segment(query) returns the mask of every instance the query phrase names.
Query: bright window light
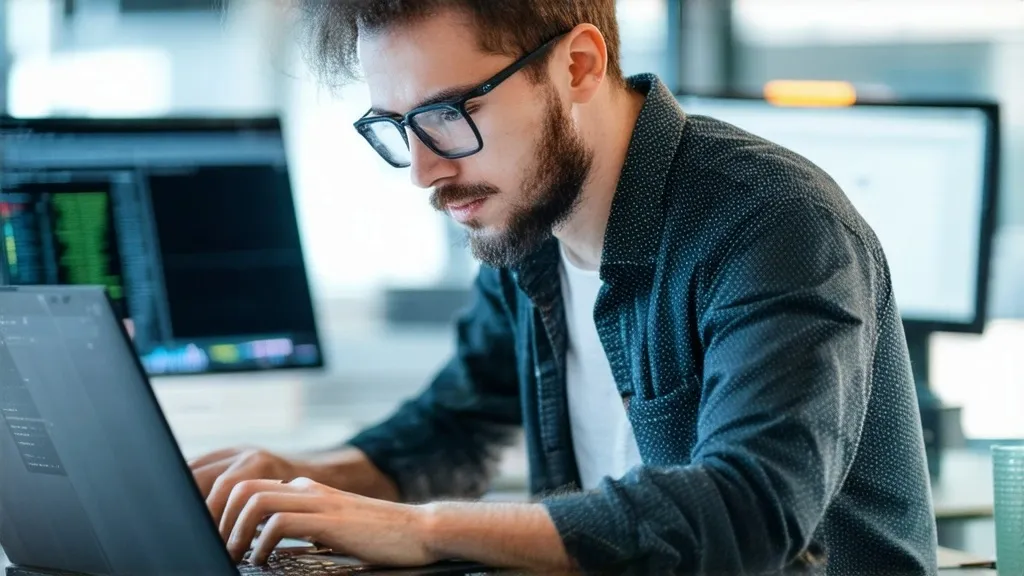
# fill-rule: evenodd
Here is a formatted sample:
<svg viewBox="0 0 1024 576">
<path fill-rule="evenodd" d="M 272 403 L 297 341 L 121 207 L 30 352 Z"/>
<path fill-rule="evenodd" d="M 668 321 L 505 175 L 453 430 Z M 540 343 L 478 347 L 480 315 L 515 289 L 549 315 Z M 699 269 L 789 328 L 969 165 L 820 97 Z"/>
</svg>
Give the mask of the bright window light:
<svg viewBox="0 0 1024 576">
<path fill-rule="evenodd" d="M 170 111 L 172 103 L 171 66 L 169 59 L 163 51 L 154 49 L 119 49 L 82 52 L 45 54 L 21 57 L 15 60 L 9 77 L 8 98 L 11 115 L 25 117 L 37 117 L 53 115 L 66 115 L 124 117 L 161 115 Z"/>
<path fill-rule="evenodd" d="M 386 286 L 427 287 L 443 280 L 449 244 L 445 235 L 445 216 L 435 212 L 428 204 L 429 191 L 418 189 L 411 184 L 409 171 L 395 169 L 386 164 L 351 126 L 370 106 L 368 90 L 364 84 L 350 85 L 335 95 L 308 79 L 294 82 L 286 110 L 286 130 L 293 177 L 298 192 L 297 203 L 311 272 L 320 293 L 328 297 L 370 294 Z"/>
</svg>

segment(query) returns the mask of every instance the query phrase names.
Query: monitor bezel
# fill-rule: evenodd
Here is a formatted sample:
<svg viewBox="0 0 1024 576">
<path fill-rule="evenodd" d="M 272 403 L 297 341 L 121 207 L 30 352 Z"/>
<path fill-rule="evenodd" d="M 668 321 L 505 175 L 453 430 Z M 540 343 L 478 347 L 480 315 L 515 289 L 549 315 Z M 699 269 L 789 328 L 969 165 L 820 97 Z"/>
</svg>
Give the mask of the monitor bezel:
<svg viewBox="0 0 1024 576">
<path fill-rule="evenodd" d="M 122 117 L 82 117 L 78 116 L 18 117 L 0 114 L 0 133 L 12 130 L 76 134 L 137 134 L 227 132 L 274 132 L 281 136 L 283 144 L 285 139 L 282 120 L 276 115 L 206 116 Z M 325 348 L 317 308 L 317 300 L 309 270 L 308 256 L 301 227 L 297 245 L 301 253 L 302 271 L 310 296 L 313 320 L 313 339 L 318 349 L 317 360 L 310 364 L 298 366 L 233 367 L 202 371 L 147 374 L 151 379 L 236 374 L 245 373 L 256 374 L 299 371 L 321 371 L 327 367 Z M 288 184 L 288 189 L 298 220 L 298 209 L 290 165 L 287 160 L 283 166 Z M 6 266 L 0 268 L 0 285 L 10 285 Z"/>
<path fill-rule="evenodd" d="M 995 230 L 998 216 L 998 198 L 1000 174 L 1001 141 L 1000 108 L 997 101 L 978 99 L 878 98 L 858 98 L 852 105 L 842 107 L 882 107 L 973 109 L 981 111 L 986 119 L 986 128 L 981 206 L 981 220 L 979 229 L 978 248 L 979 257 L 975 273 L 975 289 L 974 316 L 970 321 L 962 322 L 945 320 L 903 319 L 906 331 L 921 334 L 933 332 L 945 332 L 983 334 L 988 318 L 991 264 Z M 829 106 L 771 104 L 763 95 L 733 91 L 715 92 L 687 91 L 675 91 L 677 102 L 684 98 L 702 98 L 739 101 L 759 101 L 771 106 L 783 108 L 824 108 Z M 680 103 L 685 115 L 687 108 Z"/>
</svg>

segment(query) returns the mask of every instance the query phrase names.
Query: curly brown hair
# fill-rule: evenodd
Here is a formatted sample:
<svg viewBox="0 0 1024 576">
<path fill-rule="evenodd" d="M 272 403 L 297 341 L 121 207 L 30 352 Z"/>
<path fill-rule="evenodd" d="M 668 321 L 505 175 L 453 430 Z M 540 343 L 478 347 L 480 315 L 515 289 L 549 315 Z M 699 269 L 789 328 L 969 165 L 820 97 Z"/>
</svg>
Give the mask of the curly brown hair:
<svg viewBox="0 0 1024 576">
<path fill-rule="evenodd" d="M 592 24 L 602 32 L 607 45 L 608 60 L 607 77 L 614 82 L 624 83 L 619 57 L 620 41 L 614 0 L 295 0 L 307 59 L 320 80 L 326 84 L 341 83 L 358 77 L 357 43 L 359 32 L 371 33 L 399 25 L 406 25 L 449 9 L 462 10 L 477 25 L 480 48 L 485 52 L 517 58 L 535 49 L 554 37 L 584 23 Z M 526 71 L 534 82 L 541 81 L 540 67 L 545 62 L 543 58 Z"/>
</svg>

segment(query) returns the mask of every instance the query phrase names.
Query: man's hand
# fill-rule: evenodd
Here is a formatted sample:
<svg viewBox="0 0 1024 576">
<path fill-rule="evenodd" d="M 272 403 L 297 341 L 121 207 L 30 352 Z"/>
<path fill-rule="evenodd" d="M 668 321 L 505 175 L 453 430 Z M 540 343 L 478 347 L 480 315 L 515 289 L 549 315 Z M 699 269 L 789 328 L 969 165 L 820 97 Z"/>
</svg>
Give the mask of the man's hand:
<svg viewBox="0 0 1024 576">
<path fill-rule="evenodd" d="M 233 491 L 239 483 L 252 480 L 290 481 L 301 475 L 297 464 L 265 451 L 237 449 L 225 449 L 207 455 L 189 463 L 197 484 L 215 521 L 220 522 L 224 510 Z"/>
<path fill-rule="evenodd" d="M 421 566 L 439 561 L 428 549 L 425 541 L 427 513 L 425 508 L 376 500 L 336 490 L 305 478 L 298 478 L 286 483 L 270 480 L 247 480 L 234 485 L 219 525 L 221 534 L 233 559 L 239 563 L 249 548 L 260 524 L 267 520 L 253 548 L 249 561 L 261 565 L 283 538 L 292 538 L 316 542 L 338 553 L 355 557 L 364 562 L 396 566 Z"/>
<path fill-rule="evenodd" d="M 248 550 L 261 523 L 267 522 L 254 545 L 249 561 L 262 564 L 283 538 L 307 540 L 368 563 L 393 566 L 421 566 L 449 559 L 472 561 L 492 566 L 522 568 L 550 573 L 565 573 L 574 568 L 546 508 L 539 504 L 465 503 L 438 503 L 422 505 L 397 504 L 340 491 L 301 477 L 286 483 L 269 480 L 251 480 L 235 484 L 218 526 L 232 557 L 239 562 Z"/>
</svg>

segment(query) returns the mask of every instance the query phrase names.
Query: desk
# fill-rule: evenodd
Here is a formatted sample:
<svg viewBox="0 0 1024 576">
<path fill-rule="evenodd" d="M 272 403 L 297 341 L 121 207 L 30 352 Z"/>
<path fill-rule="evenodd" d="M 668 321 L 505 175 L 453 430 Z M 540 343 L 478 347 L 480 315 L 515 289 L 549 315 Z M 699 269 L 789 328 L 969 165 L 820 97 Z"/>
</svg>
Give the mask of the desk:
<svg viewBox="0 0 1024 576">
<path fill-rule="evenodd" d="M 984 574 L 985 569 L 995 573 L 995 570 L 986 566 L 991 563 L 992 559 L 948 548 L 939 547 L 937 552 L 938 560 L 938 567 L 944 574 L 964 572 L 968 572 L 972 574 Z"/>
</svg>

